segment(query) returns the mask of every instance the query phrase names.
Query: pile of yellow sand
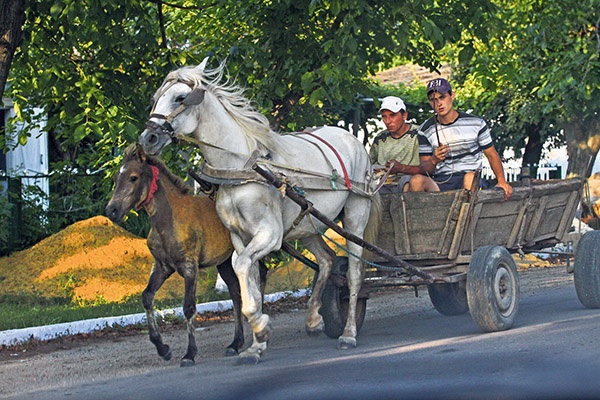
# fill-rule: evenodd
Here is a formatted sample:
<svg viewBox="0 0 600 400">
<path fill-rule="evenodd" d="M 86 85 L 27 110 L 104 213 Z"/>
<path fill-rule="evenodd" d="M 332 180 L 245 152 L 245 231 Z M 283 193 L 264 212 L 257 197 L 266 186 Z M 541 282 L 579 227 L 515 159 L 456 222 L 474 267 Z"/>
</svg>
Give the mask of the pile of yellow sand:
<svg viewBox="0 0 600 400">
<path fill-rule="evenodd" d="M 151 270 L 153 259 L 146 245 L 146 239 L 133 235 L 103 216 L 98 216 L 74 224 L 40 242 L 31 248 L 0 259 L 0 294 L 16 295 L 33 293 L 48 298 L 58 297 L 62 298 L 69 297 L 85 300 L 96 300 L 100 298 L 109 301 L 119 301 L 127 297 L 140 294 L 145 287 Z M 269 273 L 267 292 L 306 287 L 312 278 L 314 272 L 297 261 Z M 157 293 L 157 298 L 183 296 L 183 279 L 174 273 Z M 216 268 L 202 270 L 199 276 L 200 284 L 213 285 L 216 279 Z"/>
</svg>

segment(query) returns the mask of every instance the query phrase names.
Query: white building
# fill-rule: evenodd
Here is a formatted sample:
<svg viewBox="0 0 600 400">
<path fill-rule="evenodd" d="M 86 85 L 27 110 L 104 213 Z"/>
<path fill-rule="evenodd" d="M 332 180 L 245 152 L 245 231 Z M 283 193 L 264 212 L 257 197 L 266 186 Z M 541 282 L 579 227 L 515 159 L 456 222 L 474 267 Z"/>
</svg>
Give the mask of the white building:
<svg viewBox="0 0 600 400">
<path fill-rule="evenodd" d="M 49 194 L 49 184 L 48 175 L 49 171 L 48 148 L 48 139 L 46 133 L 37 128 L 32 130 L 31 135 L 25 145 L 11 146 L 12 150 L 5 154 L 0 151 L 0 193 L 5 194 L 7 189 L 8 177 L 12 178 L 23 177 L 20 182 L 24 185 L 35 185 L 39 187 L 47 194 Z M 8 143 L 15 144 L 17 140 L 16 135 L 7 133 L 3 130 L 8 126 L 8 121 L 15 116 L 12 101 L 7 99 L 3 99 L 0 109 L 0 131 L 5 135 L 11 135 L 5 139 Z M 17 127 L 18 130 L 22 129 L 22 125 Z"/>
</svg>

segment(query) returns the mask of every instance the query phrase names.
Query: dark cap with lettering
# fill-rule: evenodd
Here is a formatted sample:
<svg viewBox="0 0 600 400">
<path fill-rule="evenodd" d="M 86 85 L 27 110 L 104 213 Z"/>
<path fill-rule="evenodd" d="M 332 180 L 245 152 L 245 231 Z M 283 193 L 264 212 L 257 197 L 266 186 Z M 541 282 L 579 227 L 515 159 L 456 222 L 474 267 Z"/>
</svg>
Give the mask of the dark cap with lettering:
<svg viewBox="0 0 600 400">
<path fill-rule="evenodd" d="M 430 81 L 427 86 L 427 95 L 428 95 L 432 92 L 436 91 L 442 94 L 450 93 L 452 90 L 452 88 L 450 84 L 446 79 L 442 78 L 437 78 Z"/>
</svg>

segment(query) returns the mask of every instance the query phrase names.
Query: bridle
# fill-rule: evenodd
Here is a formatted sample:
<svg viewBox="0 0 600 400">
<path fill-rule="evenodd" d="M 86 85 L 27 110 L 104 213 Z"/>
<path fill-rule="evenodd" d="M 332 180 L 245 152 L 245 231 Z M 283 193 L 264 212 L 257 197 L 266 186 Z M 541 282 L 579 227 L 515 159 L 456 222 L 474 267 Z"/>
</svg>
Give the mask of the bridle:
<svg viewBox="0 0 600 400">
<path fill-rule="evenodd" d="M 167 90 L 175 84 L 178 83 L 183 83 L 189 86 L 193 89 L 185 98 L 178 107 L 173 110 L 170 114 L 166 116 L 162 114 L 154 113 L 154 106 L 153 106 L 149 119 L 156 118 L 164 121 L 162 125 L 150 120 L 146 123 L 146 129 L 151 132 L 154 132 L 160 135 L 166 134 L 173 139 L 176 133 L 171 123 L 177 116 L 186 110 L 189 106 L 193 106 L 201 104 L 205 96 L 205 89 L 198 87 L 193 87 L 188 83 L 180 81 L 173 81 L 170 85 L 165 88 L 163 92 Z"/>
</svg>

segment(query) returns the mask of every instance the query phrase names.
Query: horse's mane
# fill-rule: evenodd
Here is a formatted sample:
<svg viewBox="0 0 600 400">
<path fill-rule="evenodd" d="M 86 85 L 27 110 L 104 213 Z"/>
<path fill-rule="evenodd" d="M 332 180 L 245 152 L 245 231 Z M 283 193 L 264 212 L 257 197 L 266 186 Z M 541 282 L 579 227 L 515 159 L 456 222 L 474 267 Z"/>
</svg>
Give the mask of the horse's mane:
<svg viewBox="0 0 600 400">
<path fill-rule="evenodd" d="M 186 184 L 184 180 L 172 172 L 159 157 L 145 155 L 145 160 L 148 164 L 158 168 L 161 177 L 166 177 L 176 188 L 180 190 L 182 194 L 193 194 L 193 188 Z M 124 153 L 124 158 L 123 163 L 126 163 L 138 157 L 137 151 L 144 151 L 135 143 L 129 146 L 128 146 Z"/>
<path fill-rule="evenodd" d="M 203 69 L 192 66 L 185 66 L 169 73 L 165 79 L 161 89 L 167 87 L 166 83 L 178 81 L 185 83 L 194 88 L 203 87 L 217 98 L 228 114 L 241 127 L 244 132 L 250 148 L 256 148 L 258 143 L 273 151 L 284 152 L 285 148 L 280 142 L 281 136 L 271 130 L 269 120 L 255 108 L 251 101 L 244 96 L 244 89 L 229 80 L 222 82 L 225 66 L 223 61 L 217 68 L 211 70 Z M 162 94 L 160 90 L 156 93 L 158 98 Z"/>
</svg>

